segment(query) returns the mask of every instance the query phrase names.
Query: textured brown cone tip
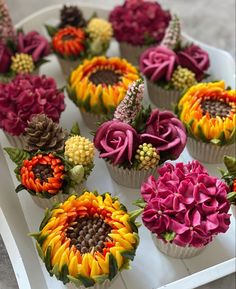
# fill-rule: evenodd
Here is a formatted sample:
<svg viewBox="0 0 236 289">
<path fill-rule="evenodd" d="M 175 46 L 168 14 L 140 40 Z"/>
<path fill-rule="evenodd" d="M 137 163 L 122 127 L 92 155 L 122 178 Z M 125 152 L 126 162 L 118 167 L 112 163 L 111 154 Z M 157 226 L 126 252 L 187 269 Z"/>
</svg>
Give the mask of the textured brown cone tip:
<svg viewBox="0 0 236 289">
<path fill-rule="evenodd" d="M 61 20 L 59 27 L 62 28 L 66 27 L 67 26 L 71 26 L 79 28 L 84 27 L 86 26 L 86 22 L 83 16 L 83 14 L 81 10 L 76 6 L 71 5 L 71 6 L 64 5 L 60 12 L 60 22 Z"/>
<path fill-rule="evenodd" d="M 44 150 L 48 151 L 49 150 L 57 152 L 64 150 L 64 145 L 68 135 L 67 131 L 62 128 L 58 123 L 53 122 L 53 120 L 49 118 L 44 114 L 40 114 L 35 116 L 28 122 L 28 126 L 25 130 L 25 136 L 26 146 L 27 150 L 31 151 Z"/>
<path fill-rule="evenodd" d="M 221 117 L 227 117 L 229 114 L 232 108 L 228 103 L 222 101 L 216 100 L 205 100 L 201 103 L 201 107 L 202 109 L 204 114 L 206 114 L 208 112 L 212 118 L 214 118 L 218 116 Z"/>
</svg>

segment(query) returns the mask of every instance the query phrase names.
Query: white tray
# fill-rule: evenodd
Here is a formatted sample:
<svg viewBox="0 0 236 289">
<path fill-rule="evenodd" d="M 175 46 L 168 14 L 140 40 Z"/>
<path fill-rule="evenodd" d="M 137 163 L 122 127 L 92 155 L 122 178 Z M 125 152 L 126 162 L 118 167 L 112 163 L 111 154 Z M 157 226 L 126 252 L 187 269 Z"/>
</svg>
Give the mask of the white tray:
<svg viewBox="0 0 236 289">
<path fill-rule="evenodd" d="M 143 225 L 140 229 L 141 242 L 131 270 L 123 272 L 110 289 L 143 289 L 194 288 L 235 272 L 235 219 L 231 216 L 231 225 L 228 232 L 216 238 L 201 255 L 188 260 L 177 260 L 163 255 L 155 247 L 149 232 Z M 54 278 L 50 277 L 38 257 L 32 240 L 27 236 L 28 232 L 37 231 L 43 216 L 43 210 L 36 206 L 29 195 L 23 192 L 18 195 L 13 191 L 18 182 L 13 173 L 14 166 L 8 157 L 4 156 L 0 146 L 0 230 L 12 263 L 20 289 L 62 289 L 66 287 Z M 119 196 L 122 202 L 132 209 L 132 202 L 139 197 L 139 192 L 119 186 L 111 180 L 104 162 L 96 156 L 96 166 L 88 181 L 88 189 L 96 189 L 100 192 L 108 191 Z M 215 79 L 224 79 L 228 85 L 234 86 L 234 61 L 228 53 L 201 43 L 196 42 L 210 53 L 211 67 L 210 72 Z M 19 23 L 18 27 L 23 27 L 25 31 L 35 29 L 46 34 L 43 24 L 53 22 L 58 18 L 60 5 L 47 8 L 32 15 Z M 62 125 L 69 129 L 74 121 L 79 121 L 82 133 L 91 138 L 81 119 L 80 113 L 73 103 L 67 97 L 66 102 L 67 106 L 61 121 Z M 56 58 L 50 57 L 51 63 L 44 65 L 41 72 L 52 76 L 56 79 L 59 86 L 63 86 L 65 83 Z M 95 10 L 100 17 L 107 17 L 109 11 L 103 8 L 82 4 L 80 6 L 88 18 Z M 186 149 L 178 160 L 185 162 L 192 160 Z M 117 55 L 118 51 L 117 44 L 114 40 L 108 55 Z M 210 172 L 214 175 L 219 175 L 216 165 L 206 165 Z M 0 140 L 2 147 L 10 146 L 1 131 Z M 197 42 L 185 36 L 189 41 Z"/>
</svg>

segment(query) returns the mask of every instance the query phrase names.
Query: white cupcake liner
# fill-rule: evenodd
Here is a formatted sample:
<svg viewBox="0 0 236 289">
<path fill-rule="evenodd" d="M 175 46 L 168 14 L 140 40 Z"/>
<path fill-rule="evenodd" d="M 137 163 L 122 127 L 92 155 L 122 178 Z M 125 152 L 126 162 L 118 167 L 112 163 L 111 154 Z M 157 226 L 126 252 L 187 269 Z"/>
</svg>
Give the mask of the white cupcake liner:
<svg viewBox="0 0 236 289">
<path fill-rule="evenodd" d="M 16 147 L 20 149 L 24 149 L 26 143 L 25 142 L 23 134 L 22 134 L 18 136 L 14 136 L 4 131 L 4 133 L 8 141 L 11 146 Z"/>
<path fill-rule="evenodd" d="M 179 259 L 191 258 L 198 255 L 204 250 L 206 246 L 200 248 L 190 247 L 182 247 L 175 244 L 170 243 L 166 243 L 162 240 L 157 238 L 153 233 L 152 236 L 154 242 L 156 246 L 160 251 L 168 256 Z"/>
<path fill-rule="evenodd" d="M 63 73 L 65 78 L 68 78 L 69 77 L 71 72 L 76 68 L 77 68 L 77 66 L 81 64 L 81 59 L 77 60 L 68 60 L 58 57 L 57 58 L 59 63 L 61 67 L 61 69 Z"/>
<path fill-rule="evenodd" d="M 129 44 L 125 42 L 121 42 L 119 43 L 120 49 L 120 54 L 121 58 L 125 58 L 127 61 L 136 66 L 139 66 L 139 61 L 141 54 L 150 46 L 136 46 Z"/>
<path fill-rule="evenodd" d="M 191 137 L 188 137 L 187 144 L 187 148 L 189 152 L 189 153 L 193 158 L 205 163 L 222 163 L 224 155 L 235 155 L 236 151 L 236 145 L 235 143 L 228 145 L 220 146 L 210 143 L 205 143 L 201 141 L 199 141 Z"/>
<path fill-rule="evenodd" d="M 117 278 L 115 276 L 115 278 L 110 281 L 111 280 L 105 280 L 104 282 L 100 284 L 98 283 L 93 286 L 92 286 L 88 288 L 86 288 L 86 287 L 82 285 L 78 287 L 73 283 L 69 283 L 66 285 L 68 289 L 106 289 L 110 287 L 115 279 Z"/>
<path fill-rule="evenodd" d="M 236 205 L 231 204 L 231 211 L 233 216 L 236 217 Z"/>
<path fill-rule="evenodd" d="M 168 90 L 161 87 L 154 83 L 148 79 L 147 80 L 147 84 L 149 97 L 152 102 L 159 108 L 161 109 L 174 110 L 176 103 L 177 105 L 178 100 L 181 95 L 181 91 L 180 91 L 173 89 Z"/>
<path fill-rule="evenodd" d="M 49 208 L 50 208 L 56 203 L 60 203 L 65 201 L 70 195 L 74 193 L 80 195 L 84 189 L 85 187 L 85 182 L 84 182 L 74 187 L 76 188 L 70 188 L 69 194 L 64 194 L 60 193 L 56 195 L 49 199 L 31 195 L 32 198 L 35 203 L 40 207 L 44 209 Z"/>
<path fill-rule="evenodd" d="M 112 164 L 108 162 L 106 162 L 107 167 L 112 178 L 115 181 L 119 184 L 130 188 L 140 188 L 143 182 L 145 182 L 148 178 L 148 177 L 152 175 L 156 178 L 158 176 L 157 167 L 152 169 L 146 170 L 125 169 L 121 167 L 115 166 Z"/>
<path fill-rule="evenodd" d="M 83 120 L 88 128 L 93 131 L 97 130 L 99 123 L 103 122 L 104 116 L 103 114 L 95 114 L 93 113 L 80 110 L 81 115 L 83 119 Z"/>
</svg>

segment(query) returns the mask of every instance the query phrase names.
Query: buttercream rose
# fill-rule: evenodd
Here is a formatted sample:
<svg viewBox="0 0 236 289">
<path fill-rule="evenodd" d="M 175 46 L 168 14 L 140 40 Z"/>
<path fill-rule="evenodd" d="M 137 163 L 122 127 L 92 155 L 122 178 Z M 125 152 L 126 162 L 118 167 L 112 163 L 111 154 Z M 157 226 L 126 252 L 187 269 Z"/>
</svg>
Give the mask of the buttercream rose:
<svg viewBox="0 0 236 289">
<path fill-rule="evenodd" d="M 96 133 L 94 140 L 95 147 L 100 151 L 100 157 L 110 159 L 114 165 L 121 164 L 127 161 L 131 162 L 133 155 L 137 147 L 138 143 L 138 136 L 136 131 L 128 124 L 116 120 L 112 120 L 104 123 L 99 127 Z"/>
<path fill-rule="evenodd" d="M 36 31 L 32 31 L 26 34 L 22 32 L 19 33 L 17 38 L 18 52 L 19 52 L 31 55 L 35 63 L 39 61 L 41 59 L 46 56 L 50 53 L 50 46 L 46 38 L 37 32 Z"/>
<path fill-rule="evenodd" d="M 210 64 L 209 56 L 207 52 L 202 49 L 198 46 L 193 44 L 189 46 L 185 49 L 177 53 L 178 57 L 179 64 L 183 67 L 187 68 L 193 72 L 194 72 L 197 80 L 200 81 L 204 76 L 204 72 L 209 68 Z"/>
<path fill-rule="evenodd" d="M 8 47 L 2 43 L 0 41 L 0 73 L 5 73 L 9 71 L 11 63 L 11 58 L 12 54 Z"/>
<path fill-rule="evenodd" d="M 150 116 L 147 122 L 145 132 L 141 136 L 141 141 L 144 142 L 153 144 L 156 147 L 160 154 L 162 159 L 172 158 L 173 159 L 177 159 L 183 150 L 186 144 L 187 138 L 185 129 L 182 123 L 176 117 L 173 113 L 169 111 L 165 111 L 161 112 L 158 108 L 152 111 Z"/>
<path fill-rule="evenodd" d="M 140 68 L 143 74 L 148 77 L 151 81 L 155 82 L 161 80 L 163 80 L 170 81 L 174 70 L 177 64 L 177 56 L 175 52 L 164 46 L 156 46 L 158 47 L 153 47 L 148 49 L 141 55 L 140 60 Z"/>
</svg>

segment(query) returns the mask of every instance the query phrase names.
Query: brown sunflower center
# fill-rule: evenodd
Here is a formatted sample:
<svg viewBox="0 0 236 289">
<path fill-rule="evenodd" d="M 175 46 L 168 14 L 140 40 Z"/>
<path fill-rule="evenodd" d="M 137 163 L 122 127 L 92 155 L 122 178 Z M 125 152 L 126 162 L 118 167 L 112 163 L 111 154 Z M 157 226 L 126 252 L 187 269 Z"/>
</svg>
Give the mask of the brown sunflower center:
<svg viewBox="0 0 236 289">
<path fill-rule="evenodd" d="M 51 166 L 46 164 L 47 165 L 41 164 L 36 164 L 32 169 L 33 172 L 35 176 L 35 178 L 37 178 L 42 182 L 47 182 L 47 179 L 51 177 L 53 177 L 53 169 L 52 171 Z"/>
<path fill-rule="evenodd" d="M 83 254 L 87 253 L 93 250 L 101 252 L 105 246 L 104 242 L 109 241 L 108 235 L 111 231 L 111 227 L 103 221 L 105 220 L 98 217 L 82 217 L 73 222 L 66 232 L 67 237 L 71 239 L 70 245 L 75 245 L 78 250 Z"/>
<path fill-rule="evenodd" d="M 75 39 L 75 36 L 70 34 L 66 34 L 68 35 L 64 35 L 62 38 L 63 41 L 67 41 Z"/>
<path fill-rule="evenodd" d="M 222 101 L 216 100 L 205 100 L 201 103 L 201 107 L 204 115 L 208 112 L 212 118 L 214 118 L 218 116 L 221 117 L 227 117 L 227 116 L 230 112 L 232 108 L 228 103 Z"/>
<path fill-rule="evenodd" d="M 113 85 L 117 84 L 120 80 L 121 76 L 121 74 L 114 71 L 110 69 L 100 69 L 90 75 L 89 80 L 95 84 L 95 85 L 104 84 L 109 85 Z"/>
</svg>

